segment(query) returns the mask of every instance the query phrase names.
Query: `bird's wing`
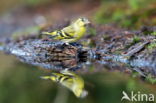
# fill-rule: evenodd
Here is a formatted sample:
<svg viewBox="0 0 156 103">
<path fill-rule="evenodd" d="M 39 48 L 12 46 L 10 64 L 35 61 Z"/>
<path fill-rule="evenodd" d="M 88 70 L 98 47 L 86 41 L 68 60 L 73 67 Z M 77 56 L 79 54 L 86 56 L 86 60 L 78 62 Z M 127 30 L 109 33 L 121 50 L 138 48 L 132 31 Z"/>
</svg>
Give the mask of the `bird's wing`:
<svg viewBox="0 0 156 103">
<path fill-rule="evenodd" d="M 75 32 L 74 28 L 72 26 L 68 26 L 68 27 L 63 28 L 63 31 L 69 34 L 71 34 L 71 36 L 74 36 Z"/>
<path fill-rule="evenodd" d="M 46 34 L 47 37 L 52 39 L 58 37 L 58 35 L 50 35 Z"/>
</svg>

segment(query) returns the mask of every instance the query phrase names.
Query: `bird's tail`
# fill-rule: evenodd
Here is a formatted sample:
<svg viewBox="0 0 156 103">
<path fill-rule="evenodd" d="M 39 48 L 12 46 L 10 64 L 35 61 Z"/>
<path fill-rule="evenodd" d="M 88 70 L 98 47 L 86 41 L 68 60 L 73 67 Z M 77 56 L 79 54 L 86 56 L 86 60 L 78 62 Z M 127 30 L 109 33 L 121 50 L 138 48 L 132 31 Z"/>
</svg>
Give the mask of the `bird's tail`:
<svg viewBox="0 0 156 103">
<path fill-rule="evenodd" d="M 52 35 L 52 33 L 46 32 L 45 31 L 40 34 L 47 35 Z"/>
<path fill-rule="evenodd" d="M 46 35 L 50 38 L 54 38 L 57 37 L 56 32 L 51 32 L 53 33 L 47 32 L 42 32 L 41 35 Z"/>
<path fill-rule="evenodd" d="M 50 76 L 40 76 L 40 78 L 45 80 L 50 79 L 54 81 L 56 81 L 56 76 L 52 75 Z"/>
<path fill-rule="evenodd" d="M 40 76 L 41 79 L 46 79 L 44 80 L 49 79 L 52 77 L 50 76 Z"/>
</svg>

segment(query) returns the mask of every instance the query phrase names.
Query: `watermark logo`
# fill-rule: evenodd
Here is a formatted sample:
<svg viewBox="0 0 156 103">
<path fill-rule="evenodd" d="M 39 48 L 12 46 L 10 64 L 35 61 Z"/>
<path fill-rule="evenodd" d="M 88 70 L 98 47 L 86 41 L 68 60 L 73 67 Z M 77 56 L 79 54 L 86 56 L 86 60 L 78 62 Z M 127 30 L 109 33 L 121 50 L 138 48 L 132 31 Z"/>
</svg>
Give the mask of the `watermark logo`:
<svg viewBox="0 0 156 103">
<path fill-rule="evenodd" d="M 134 91 L 130 91 L 132 92 L 128 95 L 124 90 L 122 93 L 123 95 L 121 99 L 121 101 L 125 100 L 132 101 L 154 101 L 155 100 L 154 95 L 155 94 L 144 94 L 139 91 L 136 93 Z"/>
</svg>

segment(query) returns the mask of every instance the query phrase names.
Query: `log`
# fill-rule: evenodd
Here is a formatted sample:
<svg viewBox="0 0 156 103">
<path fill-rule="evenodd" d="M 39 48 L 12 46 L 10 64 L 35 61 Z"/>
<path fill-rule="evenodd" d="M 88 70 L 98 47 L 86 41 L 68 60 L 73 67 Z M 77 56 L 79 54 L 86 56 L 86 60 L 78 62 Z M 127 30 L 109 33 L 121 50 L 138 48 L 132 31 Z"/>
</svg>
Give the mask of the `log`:
<svg viewBox="0 0 156 103">
<path fill-rule="evenodd" d="M 22 40 L 14 42 L 11 41 L 3 46 L 4 47 L 0 49 L 9 54 L 15 55 L 17 57 L 22 61 L 27 63 L 30 64 L 42 67 L 48 69 L 63 69 L 68 68 L 73 69 L 77 69 L 77 64 L 80 62 L 86 61 L 86 58 L 90 57 L 91 54 L 89 54 L 90 49 L 84 48 L 81 46 L 75 46 L 61 42 L 55 42 L 50 40 L 34 39 L 25 39 L 27 40 Z"/>
<path fill-rule="evenodd" d="M 127 67 L 131 70 L 134 70 L 145 76 L 149 74 L 156 76 L 156 27 L 143 27 L 142 29 L 135 31 L 126 30 L 112 27 L 110 26 L 100 26 L 96 28 L 97 32 L 96 36 L 94 36 L 86 37 L 80 40 L 85 41 L 89 40 L 88 39 L 95 44 L 95 47 L 91 48 L 87 48 L 80 45 L 67 44 L 62 42 L 49 40 L 45 40 L 38 38 L 29 38 L 18 41 L 12 41 L 8 42 L 2 47 L 0 49 L 7 53 L 12 54 L 18 57 L 20 60 L 29 64 L 35 65 L 50 69 L 59 69 L 70 68 L 74 69 L 81 68 L 81 63 L 86 61 L 89 59 L 96 60 L 100 62 L 102 65 L 102 63 L 114 65 L 115 64 L 121 63 L 125 64 L 125 68 L 128 64 L 129 66 Z"/>
</svg>

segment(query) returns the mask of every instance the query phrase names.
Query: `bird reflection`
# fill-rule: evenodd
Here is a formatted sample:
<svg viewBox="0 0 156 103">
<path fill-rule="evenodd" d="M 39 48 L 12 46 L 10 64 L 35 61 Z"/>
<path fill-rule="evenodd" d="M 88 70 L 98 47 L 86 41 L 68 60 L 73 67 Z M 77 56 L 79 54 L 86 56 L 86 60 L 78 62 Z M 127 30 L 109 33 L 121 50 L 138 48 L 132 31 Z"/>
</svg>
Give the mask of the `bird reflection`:
<svg viewBox="0 0 156 103">
<path fill-rule="evenodd" d="M 49 79 L 55 82 L 57 82 L 62 85 L 66 87 L 74 93 L 76 97 L 81 98 L 85 97 L 88 93 L 84 88 L 84 82 L 83 78 L 82 78 L 78 75 L 73 72 L 70 71 L 66 69 L 67 70 L 63 70 L 59 72 L 61 73 L 52 73 L 52 75 L 48 76 L 41 76 L 41 78 L 47 80 L 45 79 Z"/>
<path fill-rule="evenodd" d="M 24 59 L 24 61 L 29 61 L 27 62 L 37 66 L 43 67 L 45 69 L 62 70 L 65 68 L 70 68 L 70 70 L 76 70 L 82 67 L 83 64 L 87 61 L 88 57 L 89 54 L 88 54 L 87 50 L 84 50 L 80 51 L 82 50 L 78 51 L 80 50 L 75 50 L 75 47 L 71 46 L 69 46 L 68 49 L 63 49 L 62 51 L 62 47 L 56 50 L 53 50 L 53 52 L 44 54 L 35 56 L 36 57 L 30 58 Z M 79 52 L 80 53 L 75 53 L 75 52 Z"/>
<path fill-rule="evenodd" d="M 60 58 L 62 59 L 59 58 L 55 59 L 51 59 L 50 62 L 45 62 L 36 64 L 44 68 L 45 69 L 57 70 L 61 71 L 59 70 L 65 70 L 63 69 L 68 68 L 70 70 L 74 71 L 79 69 L 82 68 L 82 67 L 86 62 L 87 61 L 86 58 L 79 59 L 73 58 Z"/>
</svg>

